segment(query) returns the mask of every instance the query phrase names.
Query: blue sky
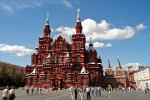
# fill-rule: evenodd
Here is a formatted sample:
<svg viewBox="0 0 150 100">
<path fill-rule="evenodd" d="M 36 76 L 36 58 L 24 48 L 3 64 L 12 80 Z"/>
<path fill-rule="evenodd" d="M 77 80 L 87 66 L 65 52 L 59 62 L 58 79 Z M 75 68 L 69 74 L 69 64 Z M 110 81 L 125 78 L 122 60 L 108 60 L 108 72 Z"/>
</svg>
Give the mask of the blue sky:
<svg viewBox="0 0 150 100">
<path fill-rule="evenodd" d="M 25 66 L 31 62 L 31 53 L 37 45 L 38 37 L 42 36 L 43 29 L 45 22 L 46 17 L 46 13 L 49 12 L 50 14 L 50 24 L 53 30 L 52 34 L 51 32 L 52 37 L 59 31 L 63 32 L 70 35 L 74 32 L 74 28 L 76 23 L 76 12 L 77 8 L 80 8 L 80 16 L 83 26 L 83 31 L 87 38 L 87 41 L 89 41 L 89 37 L 92 37 L 95 47 L 102 59 L 104 67 L 108 66 L 107 65 L 107 58 L 109 58 L 112 65 L 114 68 L 116 61 L 116 57 L 119 56 L 122 65 L 129 63 L 135 63 L 137 62 L 143 65 L 150 65 L 149 61 L 150 41 L 150 28 L 149 30 L 150 22 L 149 20 L 150 16 L 149 9 L 150 9 L 149 5 L 150 1 L 146 0 L 0 0 L 0 61 L 6 61 L 10 63 Z"/>
</svg>

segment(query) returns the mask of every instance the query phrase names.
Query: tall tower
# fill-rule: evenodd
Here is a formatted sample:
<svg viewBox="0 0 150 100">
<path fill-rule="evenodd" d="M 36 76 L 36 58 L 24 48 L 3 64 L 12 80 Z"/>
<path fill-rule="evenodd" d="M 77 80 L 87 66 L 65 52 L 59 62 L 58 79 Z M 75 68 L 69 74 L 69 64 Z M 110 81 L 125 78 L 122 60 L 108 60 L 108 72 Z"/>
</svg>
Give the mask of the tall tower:
<svg viewBox="0 0 150 100">
<path fill-rule="evenodd" d="M 122 69 L 119 58 L 117 55 L 116 62 L 116 69 L 120 68 L 121 69 Z"/>
<path fill-rule="evenodd" d="M 84 58 L 85 50 L 85 41 L 86 43 L 85 39 L 85 35 L 83 34 L 82 33 L 82 25 L 80 19 L 80 9 L 77 9 L 77 19 L 75 28 L 76 32 L 76 33 L 72 35 L 72 41 L 73 41 L 72 45 L 73 53 L 72 51 L 73 56 L 72 57 L 72 61 L 75 63 L 82 63 L 81 65 L 81 69 L 84 65 L 84 61 L 85 62 Z"/>
<path fill-rule="evenodd" d="M 108 68 L 112 68 L 110 62 L 108 58 L 107 62 L 108 60 Z"/>
<path fill-rule="evenodd" d="M 93 46 L 92 38 L 90 36 L 90 40 L 88 50 L 88 61 L 89 63 L 96 62 L 97 62 L 97 53 Z"/>
<path fill-rule="evenodd" d="M 46 18 L 46 20 L 43 31 L 43 36 L 39 38 L 39 45 L 38 49 L 39 53 L 40 54 L 38 58 L 40 59 L 38 62 L 38 64 L 45 64 L 46 62 L 46 58 L 51 50 L 52 46 L 51 47 L 52 38 L 50 36 L 51 31 L 49 23 L 49 13 L 47 13 Z"/>
<path fill-rule="evenodd" d="M 77 9 L 77 16 L 76 29 L 76 34 L 81 34 L 82 32 L 82 25 L 80 19 L 80 9 Z"/>
<path fill-rule="evenodd" d="M 120 61 L 118 55 L 117 57 L 116 61 L 117 60 L 116 64 L 115 73 L 114 72 L 115 76 L 124 76 L 125 74 L 125 73 L 121 66 Z"/>
<path fill-rule="evenodd" d="M 44 33 L 44 37 L 50 37 L 51 29 L 50 30 L 49 19 L 49 13 L 47 13 L 46 20 L 43 32 Z"/>
<path fill-rule="evenodd" d="M 108 62 L 108 66 L 105 71 L 105 75 L 108 76 L 113 76 L 113 72 L 109 59 L 107 60 Z"/>
</svg>

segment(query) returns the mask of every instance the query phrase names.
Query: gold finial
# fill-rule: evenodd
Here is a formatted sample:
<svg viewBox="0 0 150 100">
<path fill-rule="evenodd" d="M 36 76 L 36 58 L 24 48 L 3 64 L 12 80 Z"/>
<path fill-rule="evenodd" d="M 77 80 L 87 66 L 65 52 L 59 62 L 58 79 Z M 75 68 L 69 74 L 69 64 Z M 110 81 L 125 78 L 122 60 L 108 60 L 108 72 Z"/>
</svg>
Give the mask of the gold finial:
<svg viewBox="0 0 150 100">
<path fill-rule="evenodd" d="M 77 22 L 80 22 L 80 9 L 77 9 Z"/>
<path fill-rule="evenodd" d="M 90 37 L 90 44 L 92 44 L 92 37 Z"/>
<path fill-rule="evenodd" d="M 47 12 L 46 15 L 46 24 L 44 25 L 49 25 L 49 12 Z"/>
</svg>

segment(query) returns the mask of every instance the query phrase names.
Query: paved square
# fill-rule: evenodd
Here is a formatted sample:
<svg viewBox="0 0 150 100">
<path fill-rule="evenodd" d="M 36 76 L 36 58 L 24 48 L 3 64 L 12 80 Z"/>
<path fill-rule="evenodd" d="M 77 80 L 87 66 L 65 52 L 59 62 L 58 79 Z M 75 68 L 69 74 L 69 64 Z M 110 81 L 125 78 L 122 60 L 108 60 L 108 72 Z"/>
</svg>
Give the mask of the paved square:
<svg viewBox="0 0 150 100">
<path fill-rule="evenodd" d="M 50 91 L 48 94 L 44 94 L 44 93 L 40 95 L 27 95 L 25 92 L 25 90 L 17 89 L 16 92 L 16 96 L 15 100 L 71 100 L 70 97 L 69 92 L 70 91 L 66 90 Z M 150 93 L 137 92 L 133 91 L 135 92 L 123 92 L 119 91 L 113 92 L 109 94 L 105 91 L 103 91 L 102 94 L 102 96 L 96 97 L 97 96 L 92 96 L 92 99 L 90 100 L 150 100 Z M 80 98 L 78 95 L 78 100 L 80 100 Z M 2 90 L 0 93 L 1 95 Z M 86 100 L 86 98 L 83 99 Z"/>
</svg>

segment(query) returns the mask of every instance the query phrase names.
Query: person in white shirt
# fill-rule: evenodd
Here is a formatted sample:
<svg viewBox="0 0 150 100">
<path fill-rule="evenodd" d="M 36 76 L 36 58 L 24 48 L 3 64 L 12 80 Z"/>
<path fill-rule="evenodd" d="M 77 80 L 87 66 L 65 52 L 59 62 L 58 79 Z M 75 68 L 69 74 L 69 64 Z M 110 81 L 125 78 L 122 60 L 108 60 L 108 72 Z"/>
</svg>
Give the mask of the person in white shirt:
<svg viewBox="0 0 150 100">
<path fill-rule="evenodd" d="M 13 85 L 10 91 L 9 89 L 9 100 L 14 100 L 16 98 L 15 93 L 15 87 Z"/>
<path fill-rule="evenodd" d="M 74 91 L 74 87 L 72 86 L 70 86 L 70 94 L 71 100 L 73 100 Z"/>
<path fill-rule="evenodd" d="M 2 100 L 8 100 L 9 94 L 9 86 L 5 86 L 7 87 L 3 90 L 2 95 Z"/>
<path fill-rule="evenodd" d="M 89 87 L 86 88 L 87 96 L 87 100 L 91 100 L 91 94 L 90 96 L 91 88 Z"/>
</svg>

